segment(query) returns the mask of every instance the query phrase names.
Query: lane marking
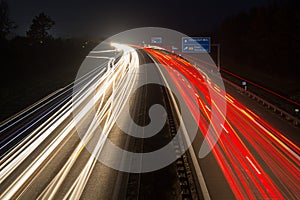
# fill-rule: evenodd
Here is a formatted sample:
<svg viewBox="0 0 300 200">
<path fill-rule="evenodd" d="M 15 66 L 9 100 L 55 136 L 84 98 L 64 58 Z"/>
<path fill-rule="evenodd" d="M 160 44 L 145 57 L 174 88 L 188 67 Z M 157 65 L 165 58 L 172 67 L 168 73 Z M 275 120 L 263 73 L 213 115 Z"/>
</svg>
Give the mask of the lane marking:
<svg viewBox="0 0 300 200">
<path fill-rule="evenodd" d="M 229 131 L 225 128 L 223 124 L 220 124 L 222 128 L 223 128 L 226 133 L 229 133 Z"/>
<path fill-rule="evenodd" d="M 211 113 L 211 109 L 206 105 L 205 104 L 206 109 L 210 111 Z"/>
<path fill-rule="evenodd" d="M 250 159 L 247 155 L 246 158 L 249 162 L 259 175 L 261 174 L 261 173 Z"/>
<path fill-rule="evenodd" d="M 194 167 L 201 190 L 203 197 L 205 200 L 209 200 L 211 199 L 208 190 L 202 171 L 200 167 L 200 163 L 199 163 L 194 150 L 192 145 L 191 148 L 188 149 L 192 160 L 192 163 Z M 161 70 L 159 66 L 156 62 L 154 58 L 148 53 L 149 56 L 153 61 L 159 71 L 161 75 L 163 80 L 167 86 L 168 87 L 170 88 L 168 83 Z M 188 136 L 187 131 L 184 125 L 184 122 L 183 124 L 181 120 L 180 122 L 182 125 L 182 129 L 184 133 L 185 139 L 188 141 L 186 142 L 191 144 L 191 142 Z M 176 106 L 176 102 L 172 93 L 170 93 L 171 101 L 172 99 L 175 109 L 176 113 L 180 116 L 180 113 L 178 107 Z"/>
</svg>

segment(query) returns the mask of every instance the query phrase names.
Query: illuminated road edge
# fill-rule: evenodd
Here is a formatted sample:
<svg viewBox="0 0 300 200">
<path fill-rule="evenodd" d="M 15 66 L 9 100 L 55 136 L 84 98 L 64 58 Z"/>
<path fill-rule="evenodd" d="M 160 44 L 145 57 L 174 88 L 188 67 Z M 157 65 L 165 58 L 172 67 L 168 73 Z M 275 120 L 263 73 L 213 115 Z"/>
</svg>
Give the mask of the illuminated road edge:
<svg viewBox="0 0 300 200">
<path fill-rule="evenodd" d="M 198 109 L 201 113 L 200 120 L 196 117 L 200 131 L 207 136 L 209 144 L 213 147 L 213 153 L 229 184 L 236 198 L 240 199 L 251 198 L 263 198 L 296 199 L 300 197 L 299 190 L 300 175 L 299 166 L 299 157 L 300 149 L 282 134 L 231 96 L 224 91 L 215 83 L 211 81 L 205 72 L 192 65 L 184 59 L 173 54 L 167 53 L 161 50 L 150 48 L 142 48 L 160 63 L 167 72 L 190 109 L 190 112 L 196 116 Z M 100 66 L 98 74 L 90 78 L 86 84 L 75 89 L 76 101 L 69 101 L 55 114 L 44 123 L 2 159 L 1 164 L 0 181 L 1 183 L 18 168 L 27 157 L 31 155 L 56 128 L 65 123 L 64 128 L 51 142 L 26 168 L 1 195 L 0 199 L 11 199 L 20 190 L 25 187 L 42 165 L 61 143 L 72 134 L 72 130 L 81 126 L 83 119 L 91 117 L 86 130 L 81 141 L 56 176 L 40 195 L 40 199 L 53 199 L 55 195 L 80 153 L 94 136 L 95 132 L 100 134 L 96 144 L 92 144 L 93 153 L 81 172 L 74 182 L 68 193 L 65 194 L 65 198 L 79 199 L 91 174 L 92 169 L 97 161 L 94 156 L 99 156 L 111 129 L 118 117 L 133 88 L 139 69 L 138 55 L 132 46 L 117 44 L 112 44 L 122 56 L 116 63 L 114 58 L 95 56 L 94 59 L 109 59 L 106 66 Z M 218 101 L 227 101 L 228 107 L 227 113 L 217 112 L 212 116 L 211 112 L 213 105 L 218 111 Z M 207 131 L 211 123 L 214 130 L 223 129 L 219 141 L 215 144 L 217 131 Z M 225 123 L 211 122 L 212 117 L 216 117 L 220 121 L 225 121 Z M 214 90 L 215 100 L 210 98 L 209 89 Z M 96 114 L 90 112 L 97 102 Z M 68 120 L 75 112 L 74 119 Z M 258 156 L 264 163 L 257 160 Z"/>
</svg>

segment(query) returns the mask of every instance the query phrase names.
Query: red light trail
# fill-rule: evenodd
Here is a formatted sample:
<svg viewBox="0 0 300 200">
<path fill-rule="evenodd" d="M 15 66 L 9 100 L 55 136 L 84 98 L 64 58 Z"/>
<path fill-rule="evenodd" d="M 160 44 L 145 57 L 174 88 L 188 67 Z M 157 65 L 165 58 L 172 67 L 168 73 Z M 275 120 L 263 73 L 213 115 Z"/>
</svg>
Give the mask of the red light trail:
<svg viewBox="0 0 300 200">
<path fill-rule="evenodd" d="M 185 60 L 175 55 L 156 50 L 149 48 L 143 48 L 165 68 L 185 100 L 191 111 L 193 113 L 195 109 L 200 109 L 201 115 L 198 125 L 203 135 L 208 137 L 210 141 L 214 141 L 217 133 L 207 133 L 209 122 L 214 127 L 221 126 L 223 130 L 216 146 L 214 146 L 212 151 L 232 190 L 237 199 L 300 199 L 299 187 L 300 179 L 300 161 L 299 156 L 300 152 L 300 148 L 269 124 L 231 96 L 223 91 L 198 69 Z M 214 123 L 210 120 L 212 115 L 211 110 L 212 105 L 216 108 L 218 112 L 214 113 L 218 119 L 225 119 L 225 124 Z M 218 102 L 225 97 L 227 104 L 227 113 L 222 113 L 218 107 Z M 210 99 L 208 89 L 210 86 L 216 95 L 217 99 Z M 195 94 L 188 93 L 186 88 L 191 87 L 190 83 L 195 89 Z M 189 95 L 195 95 L 199 102 L 193 102 Z"/>
</svg>

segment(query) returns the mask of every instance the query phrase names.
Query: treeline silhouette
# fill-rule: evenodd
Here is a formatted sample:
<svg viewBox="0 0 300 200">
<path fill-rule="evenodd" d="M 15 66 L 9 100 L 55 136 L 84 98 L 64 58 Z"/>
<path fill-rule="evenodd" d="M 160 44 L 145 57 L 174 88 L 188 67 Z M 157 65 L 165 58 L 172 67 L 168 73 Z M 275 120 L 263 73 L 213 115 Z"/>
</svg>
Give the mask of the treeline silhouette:
<svg viewBox="0 0 300 200">
<path fill-rule="evenodd" d="M 55 24 L 51 17 L 42 12 L 34 17 L 30 26 L 29 26 L 25 36 L 14 36 L 13 32 L 17 26 L 9 17 L 9 8 L 6 1 L 0 0 L 0 59 L 1 63 L 0 72 L 1 76 L 0 81 L 0 121 L 27 107 L 52 92 L 71 83 L 75 80 L 78 70 L 83 60 L 90 50 L 97 44 L 84 39 L 64 38 L 54 38 L 51 34 L 51 29 Z"/>
<path fill-rule="evenodd" d="M 298 1 L 275 1 L 270 4 L 253 8 L 247 12 L 240 13 L 225 20 L 214 34 L 216 38 L 212 38 L 221 44 L 222 66 L 246 78 L 263 85 L 295 100 L 300 101 L 300 90 L 299 86 L 300 62 L 300 9 Z M 0 122 L 8 117 L 33 103 L 55 90 L 66 85 L 74 80 L 81 63 L 90 50 L 98 44 L 81 39 L 52 38 L 50 31 L 55 23 L 50 17 L 43 13 L 38 14 L 33 20 L 25 36 L 12 37 L 16 24 L 9 19 L 9 10 L 6 1 L 0 0 L 0 55 L 1 63 L 0 72 L 1 76 L 0 83 Z"/>
<path fill-rule="evenodd" d="M 7 3 L 2 0 L 0 3 L 0 55 L 1 64 L 0 71 L 1 76 L 0 83 L 0 121 L 1 121 L 42 98 L 52 92 L 67 85 L 75 80 L 77 71 L 86 55 L 96 44 L 87 41 L 83 39 L 78 39 L 54 38 L 50 33 L 50 29 L 54 26 L 55 22 L 50 17 L 43 13 L 39 14 L 33 18 L 32 23 L 28 29 L 26 36 L 17 36 L 10 38 L 16 26 L 16 24 L 9 19 L 9 15 Z"/>
<path fill-rule="evenodd" d="M 299 79 L 300 66 L 299 62 L 300 50 L 300 10 L 299 1 L 274 1 L 267 5 L 252 8 L 249 12 L 243 12 L 224 21 L 217 32 L 217 37 L 222 45 L 223 65 L 232 68 L 236 65 L 240 69 L 233 69 L 234 71 L 239 70 L 257 70 L 266 73 L 273 74 L 277 74 L 283 77 L 283 79 Z"/>
<path fill-rule="evenodd" d="M 1 63 L 0 72 L 1 76 L 0 81 L 0 111 L 0 121 L 1 121 L 37 101 L 52 92 L 74 81 L 78 70 L 83 60 L 90 50 L 94 48 L 95 44 L 81 39 L 51 39 L 43 41 L 43 43 L 32 43 L 30 39 L 23 37 L 17 37 L 9 41 L 1 41 L 0 56 Z"/>
</svg>

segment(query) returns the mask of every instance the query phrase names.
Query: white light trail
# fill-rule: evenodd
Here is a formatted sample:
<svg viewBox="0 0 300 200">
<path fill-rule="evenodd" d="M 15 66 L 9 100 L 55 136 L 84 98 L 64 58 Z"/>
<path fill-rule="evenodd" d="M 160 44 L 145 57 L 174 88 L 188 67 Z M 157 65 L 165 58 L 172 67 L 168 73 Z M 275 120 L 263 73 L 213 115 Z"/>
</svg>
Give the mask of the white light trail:
<svg viewBox="0 0 300 200">
<path fill-rule="evenodd" d="M 121 111 L 124 103 L 128 100 L 136 80 L 139 64 L 138 54 L 133 47 L 114 43 L 111 45 L 117 49 L 114 51 L 122 51 L 122 56 L 116 64 L 114 58 L 110 58 L 106 68 L 103 68 L 99 74 L 92 77 L 83 87 L 79 88 L 72 101 L 69 101 L 51 117 L 35 130 L 29 140 L 18 145 L 18 150 L 8 156 L 12 159 L 8 159 L 3 163 L 1 163 L 0 182 L 2 182 L 42 144 L 52 134 L 57 134 L 56 136 L 12 183 L 0 196 L 0 199 L 9 199 L 14 198 L 25 185 L 31 182 L 32 177 L 51 156 L 56 150 L 70 134 L 74 134 L 74 130 L 80 123 L 84 123 L 86 118 L 91 112 L 93 108 L 98 108 L 94 118 L 90 121 L 86 122 L 88 126 L 86 134 L 82 136 L 81 141 L 74 150 L 67 161 L 55 177 L 40 195 L 38 199 L 53 199 L 75 162 L 79 155 L 99 128 L 99 123 L 104 124 L 102 128 L 102 132 L 89 159 L 78 177 L 71 188 L 67 192 L 66 197 L 73 199 L 79 199 L 82 193 L 97 160 L 95 157 L 99 156 L 107 138 Z M 58 133 L 56 133 L 59 126 L 65 127 Z M 74 118 L 71 120 L 72 114 Z M 76 115 L 73 114 L 77 111 Z"/>
</svg>

